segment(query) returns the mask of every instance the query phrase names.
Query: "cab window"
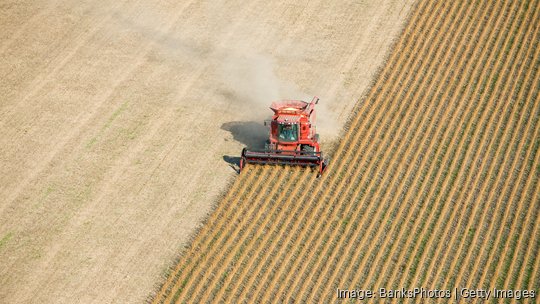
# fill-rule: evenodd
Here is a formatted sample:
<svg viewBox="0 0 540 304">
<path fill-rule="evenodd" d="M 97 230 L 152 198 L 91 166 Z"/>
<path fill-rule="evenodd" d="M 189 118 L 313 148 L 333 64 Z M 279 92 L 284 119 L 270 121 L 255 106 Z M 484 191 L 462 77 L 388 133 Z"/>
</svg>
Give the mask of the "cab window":
<svg viewBox="0 0 540 304">
<path fill-rule="evenodd" d="M 279 124 L 278 127 L 278 136 L 280 141 L 292 142 L 298 140 L 298 124 Z"/>
</svg>

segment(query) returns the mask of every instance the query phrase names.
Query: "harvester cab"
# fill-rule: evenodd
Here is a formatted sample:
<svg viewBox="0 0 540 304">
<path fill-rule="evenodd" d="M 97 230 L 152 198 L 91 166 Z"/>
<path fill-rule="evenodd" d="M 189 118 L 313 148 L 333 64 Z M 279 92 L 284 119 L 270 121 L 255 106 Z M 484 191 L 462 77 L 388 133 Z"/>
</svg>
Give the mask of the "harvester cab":
<svg viewBox="0 0 540 304">
<path fill-rule="evenodd" d="M 318 102 L 319 98 L 315 96 L 310 103 L 298 100 L 286 100 L 274 102 L 271 104 L 270 108 L 274 113 L 270 121 L 265 121 L 265 125 L 270 126 L 269 139 L 265 142 L 265 151 L 254 151 L 243 148 L 240 164 L 240 171 L 247 164 L 297 165 L 302 166 L 317 167 L 320 175 L 324 172 L 327 164 L 320 151 L 319 140 L 319 136 L 316 132 L 315 121 L 315 106 Z"/>
</svg>

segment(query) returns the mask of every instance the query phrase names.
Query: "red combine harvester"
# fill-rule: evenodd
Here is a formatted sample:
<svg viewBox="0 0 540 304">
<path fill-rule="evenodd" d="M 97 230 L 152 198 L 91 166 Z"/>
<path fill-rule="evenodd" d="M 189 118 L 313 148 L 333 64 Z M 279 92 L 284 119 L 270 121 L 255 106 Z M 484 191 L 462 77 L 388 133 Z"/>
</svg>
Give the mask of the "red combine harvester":
<svg viewBox="0 0 540 304">
<path fill-rule="evenodd" d="M 318 102 L 319 98 L 315 96 L 310 103 L 298 100 L 288 100 L 273 102 L 270 107 L 274 113 L 271 121 L 265 121 L 265 125 L 270 124 L 270 130 L 269 139 L 265 144 L 265 151 L 251 151 L 244 148 L 242 152 L 240 163 L 240 171 L 248 163 L 258 164 L 297 165 L 302 166 L 317 167 L 320 175 L 325 169 L 327 164 L 320 151 L 319 140 L 319 136 L 316 132 L 315 123 L 315 106 Z"/>
</svg>

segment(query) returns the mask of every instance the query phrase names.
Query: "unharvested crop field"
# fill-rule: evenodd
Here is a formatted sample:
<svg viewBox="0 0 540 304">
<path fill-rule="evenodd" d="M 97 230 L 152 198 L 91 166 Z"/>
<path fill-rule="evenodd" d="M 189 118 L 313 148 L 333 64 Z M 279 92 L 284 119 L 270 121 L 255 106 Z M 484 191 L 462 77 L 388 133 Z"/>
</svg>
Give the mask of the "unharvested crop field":
<svg viewBox="0 0 540 304">
<path fill-rule="evenodd" d="M 233 302 L 334 302 L 336 289 L 417 287 L 447 289 L 462 286 L 473 288 L 540 289 L 540 166 L 540 118 L 539 79 L 540 1 L 420 1 L 411 16 L 408 24 L 369 93 L 357 104 L 325 175 L 319 179 L 309 170 L 288 167 L 250 166 L 240 175 L 186 250 L 155 297 L 155 302 L 187 301 L 197 303 L 220 301 Z"/>
<path fill-rule="evenodd" d="M 308 98 L 319 95 L 327 116 L 334 118 L 318 125 L 321 131 L 339 130 L 354 105 L 356 97 L 367 91 L 371 80 L 381 66 L 393 40 L 397 39 L 412 5 L 412 0 L 325 1 L 317 0 L 244 1 L 240 0 L 2 0 L 0 4 L 0 303 L 142 303 L 156 287 L 172 262 L 236 175 L 228 162 L 238 156 L 243 146 L 259 142 L 267 135 L 262 122 L 270 112 L 268 105 L 276 98 Z"/>
</svg>

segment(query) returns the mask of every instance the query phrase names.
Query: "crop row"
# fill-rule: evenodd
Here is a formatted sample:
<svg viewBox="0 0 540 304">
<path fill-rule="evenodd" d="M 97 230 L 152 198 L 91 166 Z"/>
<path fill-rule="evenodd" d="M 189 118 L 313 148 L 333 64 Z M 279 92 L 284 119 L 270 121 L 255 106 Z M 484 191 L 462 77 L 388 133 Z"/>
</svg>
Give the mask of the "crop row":
<svg viewBox="0 0 540 304">
<path fill-rule="evenodd" d="M 248 166 L 236 180 L 185 251 L 156 296 L 154 302 L 293 302 L 334 302 L 336 288 L 395 288 L 420 286 L 434 288 L 465 286 L 532 289 L 540 286 L 539 263 L 540 154 L 539 51 L 540 6 L 538 2 L 482 1 L 420 1 L 383 69 L 365 98 L 357 104 L 325 175 L 317 179 L 311 170 L 291 167 Z"/>
</svg>

